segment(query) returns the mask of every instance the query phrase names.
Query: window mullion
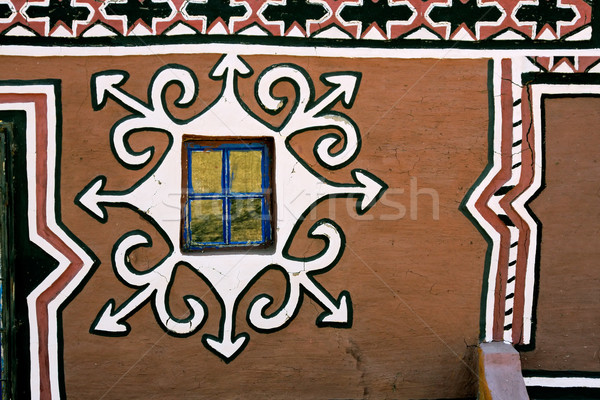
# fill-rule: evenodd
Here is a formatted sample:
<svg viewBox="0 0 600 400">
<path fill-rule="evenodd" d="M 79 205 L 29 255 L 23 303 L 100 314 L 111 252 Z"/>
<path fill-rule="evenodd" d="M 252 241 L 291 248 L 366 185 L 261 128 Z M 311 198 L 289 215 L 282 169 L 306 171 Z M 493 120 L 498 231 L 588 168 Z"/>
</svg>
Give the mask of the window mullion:
<svg viewBox="0 0 600 400">
<path fill-rule="evenodd" d="M 231 219 L 230 210 L 231 206 L 230 201 L 231 176 L 230 175 L 229 150 L 225 149 L 224 148 L 223 153 L 222 166 L 223 164 L 222 173 L 222 189 L 224 194 L 223 205 L 223 230 L 224 240 L 225 244 L 230 244 L 231 240 Z"/>
</svg>

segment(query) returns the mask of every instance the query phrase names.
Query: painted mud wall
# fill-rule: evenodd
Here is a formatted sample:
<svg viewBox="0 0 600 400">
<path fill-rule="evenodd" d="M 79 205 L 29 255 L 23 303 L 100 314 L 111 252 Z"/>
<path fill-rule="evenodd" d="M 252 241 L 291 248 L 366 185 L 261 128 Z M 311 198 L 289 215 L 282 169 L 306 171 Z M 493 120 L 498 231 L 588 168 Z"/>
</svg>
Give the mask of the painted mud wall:
<svg viewBox="0 0 600 400">
<path fill-rule="evenodd" d="M 8 364 L 14 398 L 317 398 L 473 398 L 477 391 L 477 347 L 480 342 L 505 341 L 519 348 L 527 386 L 533 391 L 564 386 L 596 395 L 600 369 L 597 344 L 600 301 L 597 267 L 595 134 L 600 56 L 591 5 L 581 2 L 536 5 L 449 3 L 446 16 L 437 5 L 404 4 L 416 18 L 395 14 L 384 21 L 378 6 L 400 12 L 396 3 L 365 3 L 359 22 L 347 24 L 353 6 L 323 2 L 327 14 L 315 24 L 309 6 L 295 3 L 298 21 L 270 24 L 272 3 L 244 5 L 252 17 L 189 18 L 193 3 L 150 3 L 148 15 L 99 4 L 63 4 L 62 21 L 41 15 L 61 5 L 51 2 L 41 7 L 10 3 L 1 51 L 0 102 L 2 120 L 13 122 L 10 163 L 13 257 L 8 264 L 14 281 Z M 191 253 L 182 250 L 186 182 L 182 147 L 189 137 L 246 141 L 269 137 L 274 149 L 270 165 L 274 243 L 266 249 L 238 248 Z"/>
<path fill-rule="evenodd" d="M 415 71 L 435 65 L 437 80 L 421 81 L 420 90 L 409 91 L 399 107 L 380 111 L 376 106 L 382 87 L 403 93 L 418 78 L 409 74 L 403 79 L 387 79 L 379 60 L 359 60 L 353 69 L 362 71 L 361 91 L 352 108 L 352 117 L 358 126 L 372 126 L 352 167 L 368 169 L 394 189 L 366 214 L 358 216 L 355 199 L 339 198 L 321 204 L 304 223 L 290 252 L 297 257 L 319 253 L 323 242 L 305 238 L 309 227 L 322 218 L 334 219 L 343 229 L 348 242 L 339 267 L 321 276 L 318 281 L 335 297 L 352 283 L 352 329 L 317 328 L 314 321 L 321 313 L 316 302 L 307 297 L 297 317 L 286 329 L 268 335 L 253 333 L 247 348 L 233 363 L 225 364 L 202 345 L 201 334 L 219 332 L 220 307 L 201 278 L 185 268 L 178 269 L 169 300 L 175 316 L 187 313 L 182 297 L 193 293 L 205 300 L 210 314 L 199 333 L 184 339 L 170 336 L 157 324 L 149 304 L 126 320 L 132 330 L 126 337 L 105 337 L 88 333 L 103 305 L 112 298 L 120 305 L 135 292 L 116 279 L 110 255 L 117 240 L 131 230 L 142 229 L 152 236 L 153 246 L 130 253 L 131 264 L 141 271 L 153 267 L 169 249 L 151 226 L 128 208 L 109 208 L 105 225 L 95 220 L 72 201 L 101 170 L 107 181 L 105 190 L 117 191 L 129 188 L 153 166 L 131 172 L 121 167 L 110 150 L 109 132 L 113 124 L 129 113 L 113 103 L 98 112 L 92 109 L 85 66 L 76 78 L 71 68 L 64 77 L 63 97 L 78 100 L 62 104 L 63 118 L 61 198 L 72 198 L 60 208 L 66 226 L 98 256 L 100 265 L 85 287 L 62 313 L 66 392 L 77 398 L 109 397 L 113 398 L 146 397 L 158 392 L 166 398 L 195 397 L 198 389 L 209 398 L 241 387 L 253 396 L 276 396 L 284 390 L 297 396 L 360 397 L 367 393 L 414 393 L 420 397 L 444 396 L 465 397 L 474 391 L 474 352 L 478 340 L 481 269 L 472 267 L 483 263 L 485 242 L 457 207 L 486 160 L 486 137 L 479 133 L 487 130 L 487 61 L 389 61 L 394 67 Z M 94 72 L 117 68 L 136 72 L 125 85 L 128 92 L 143 99 L 152 74 L 164 64 L 153 56 L 128 59 L 93 59 Z M 196 109 L 183 110 L 192 117 L 218 97 L 223 82 L 210 80 L 207 74 L 219 60 L 219 55 L 171 57 L 173 63 L 193 66 L 201 88 Z M 256 283 L 240 303 L 235 332 L 249 331 L 245 315 L 250 301 L 263 292 L 272 295 L 277 306 L 282 303 L 286 288 L 284 276 L 274 270 Z M 336 60 L 280 58 L 276 61 L 294 63 L 309 70 L 314 77 L 336 69 Z M 461 72 L 471 88 L 463 91 L 466 103 L 448 103 L 456 87 L 441 85 L 443 75 Z M 134 150 L 153 145 L 158 155 L 167 145 L 160 132 L 132 134 L 131 142 Z M 311 150 L 320 133 L 316 131 L 293 139 L 293 147 L 319 170 Z M 253 76 L 239 81 L 239 93 L 257 113 L 261 111 L 253 99 Z M 75 58 L 46 58 L 43 68 L 57 68 L 89 61 Z M 254 70 L 260 71 L 274 63 L 272 57 L 243 57 Z M 324 171 L 328 179 L 342 183 L 353 182 L 348 167 L 332 172 Z M 441 153 L 427 149 L 419 138 L 424 119 L 430 121 L 425 128 Z M 458 118 L 466 105 L 479 112 L 479 118 Z M 401 115 L 414 114 L 413 125 L 407 120 L 399 131 L 396 124 Z M 463 260 L 454 258 L 452 248 L 463 247 Z M 399 234 L 420 237 L 418 242 L 400 239 Z M 13 62 L 22 70 L 31 60 L 23 59 Z M 16 80 L 30 72 L 15 70 L 11 74 Z M 140 373 L 123 375 L 135 363 Z M 451 178 L 438 179 L 444 171 L 454 171 Z M 452 383 L 452 388 L 442 385 L 439 376 Z M 420 93 L 433 92 L 437 95 L 424 98 Z M 390 352 L 398 341 L 406 344 Z M 174 100 L 177 89 L 166 95 Z M 441 117 L 435 110 L 445 109 Z M 314 381 L 318 388 L 305 384 Z"/>
<path fill-rule="evenodd" d="M 594 344 L 598 334 L 597 321 L 598 273 L 593 261 L 598 251 L 595 242 L 595 234 L 589 230 L 597 225 L 597 211 L 594 200 L 598 177 L 596 153 L 590 149 L 584 149 L 590 133 L 589 126 L 596 126 L 598 115 L 598 97 L 549 97 L 544 102 L 546 127 L 545 134 L 545 152 L 547 159 L 545 166 L 545 176 L 546 188 L 532 204 L 532 208 L 540 220 L 544 221 L 540 257 L 540 287 L 538 301 L 538 319 L 535 350 L 521 353 L 525 369 L 597 370 L 598 354 Z M 580 205 L 579 209 L 566 211 L 560 204 L 565 198 L 565 193 L 569 193 L 569 201 L 573 201 Z M 571 277 L 565 281 L 564 276 Z"/>
</svg>

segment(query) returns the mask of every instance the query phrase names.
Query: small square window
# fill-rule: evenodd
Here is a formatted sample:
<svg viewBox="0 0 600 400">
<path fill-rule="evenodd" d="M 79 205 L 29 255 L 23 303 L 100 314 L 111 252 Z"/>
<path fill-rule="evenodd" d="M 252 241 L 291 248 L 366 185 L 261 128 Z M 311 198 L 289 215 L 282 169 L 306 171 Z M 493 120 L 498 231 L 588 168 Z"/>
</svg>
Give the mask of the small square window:
<svg viewBox="0 0 600 400">
<path fill-rule="evenodd" d="M 261 139 L 247 139 L 235 141 L 208 140 L 184 140 L 183 149 L 184 182 L 183 209 L 182 245 L 184 250 L 201 250 L 216 248 L 264 247 L 273 243 L 273 217 L 271 173 L 272 141 Z"/>
</svg>

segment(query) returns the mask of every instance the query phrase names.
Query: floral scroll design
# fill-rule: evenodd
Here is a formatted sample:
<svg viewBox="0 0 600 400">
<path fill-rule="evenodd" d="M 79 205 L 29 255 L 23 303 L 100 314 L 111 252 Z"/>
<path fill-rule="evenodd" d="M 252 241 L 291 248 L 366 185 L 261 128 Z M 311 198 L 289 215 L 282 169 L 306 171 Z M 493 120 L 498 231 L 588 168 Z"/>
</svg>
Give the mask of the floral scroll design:
<svg viewBox="0 0 600 400">
<path fill-rule="evenodd" d="M 309 237 L 323 240 L 326 248 L 312 257 L 300 258 L 289 255 L 289 249 L 304 218 L 319 203 L 333 197 L 356 198 L 356 212 L 363 215 L 375 204 L 388 186 L 367 170 L 352 169 L 353 184 L 331 182 L 310 167 L 290 146 L 290 138 L 311 130 L 324 131 L 314 146 L 315 159 L 326 169 L 337 169 L 349 165 L 359 153 L 361 141 L 358 127 L 347 115 L 331 109 L 338 103 L 348 109 L 354 104 L 362 74 L 355 72 L 324 73 L 319 79 L 329 89 L 316 100 L 313 82 L 305 70 L 295 64 L 277 64 L 266 68 L 256 79 L 256 97 L 263 110 L 274 115 L 282 113 L 289 100 L 294 103 L 280 126 L 273 126 L 253 114 L 239 96 L 237 81 L 251 77 L 254 70 L 238 55 L 224 55 L 208 74 L 211 79 L 222 82 L 222 90 L 217 99 L 199 114 L 188 120 L 179 120 L 169 112 L 165 94 L 168 87 L 175 84 L 181 90 L 173 106 L 185 109 L 195 102 L 198 92 L 198 82 L 192 70 L 179 65 L 166 65 L 156 72 L 149 86 L 147 103 L 135 97 L 121 88 L 130 77 L 126 71 L 111 70 L 93 74 L 91 81 L 93 108 L 100 112 L 110 99 L 130 111 L 131 115 L 115 123 L 109 134 L 114 157 L 127 169 L 137 169 L 155 163 L 151 170 L 132 187 L 122 191 L 104 190 L 107 179 L 101 175 L 92 180 L 77 196 L 76 203 L 100 222 L 108 222 L 106 206 L 131 208 L 152 224 L 168 244 L 169 252 L 158 264 L 142 272 L 130 264 L 129 253 L 141 246 L 152 246 L 150 235 L 142 230 L 134 230 L 122 236 L 114 245 L 112 260 L 115 273 L 124 284 L 137 290 L 120 306 L 111 298 L 100 311 L 90 329 L 92 333 L 115 336 L 126 335 L 132 330 L 126 320 L 149 301 L 160 326 L 171 335 L 185 337 L 198 332 L 206 321 L 208 310 L 201 298 L 193 295 L 183 296 L 190 313 L 183 318 L 173 315 L 169 305 L 169 295 L 177 269 L 183 267 L 191 269 L 206 282 L 221 305 L 222 316 L 218 335 L 204 334 L 202 339 L 205 346 L 228 363 L 242 352 L 249 340 L 249 333 L 236 333 L 235 318 L 239 303 L 250 287 L 268 270 L 277 270 L 283 273 L 287 282 L 286 298 L 278 309 L 270 311 L 274 299 L 266 293 L 254 298 L 247 312 L 248 325 L 259 332 L 272 332 L 286 327 L 299 311 L 304 294 L 309 296 L 325 309 L 315 321 L 318 326 L 350 327 L 352 323 L 352 305 L 349 292 L 343 291 L 335 298 L 318 282 L 317 275 L 326 272 L 339 262 L 345 247 L 345 236 L 339 225 L 327 218 L 316 220 L 309 232 Z M 273 252 L 188 253 L 180 249 L 181 209 L 168 204 L 167 198 L 180 198 L 183 134 L 227 138 L 268 137 L 274 140 L 276 167 L 274 172 L 277 238 Z M 133 132 L 159 131 L 168 137 L 169 144 L 162 154 L 156 154 L 153 147 L 134 152 L 128 141 Z M 293 100 L 275 96 L 273 89 L 282 82 L 290 83 L 297 93 Z"/>
</svg>

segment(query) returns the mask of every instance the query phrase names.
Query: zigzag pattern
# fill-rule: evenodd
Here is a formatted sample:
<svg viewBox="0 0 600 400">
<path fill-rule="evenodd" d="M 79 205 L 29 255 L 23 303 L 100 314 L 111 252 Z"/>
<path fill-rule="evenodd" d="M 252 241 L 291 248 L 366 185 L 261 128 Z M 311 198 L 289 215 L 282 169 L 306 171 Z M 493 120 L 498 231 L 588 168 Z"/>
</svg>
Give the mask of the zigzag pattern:
<svg viewBox="0 0 600 400">
<path fill-rule="evenodd" d="M 502 341 L 526 345 L 531 343 L 533 318 L 533 292 L 540 225 L 527 205 L 542 188 L 543 163 L 542 130 L 539 126 L 534 130 L 533 115 L 541 115 L 541 105 L 532 101 L 532 84 L 523 81 L 523 75 L 532 72 L 571 74 L 600 72 L 600 57 L 578 56 L 558 57 L 526 57 L 510 59 L 495 59 L 493 79 L 494 113 L 497 117 L 493 128 L 492 151 L 493 156 L 488 167 L 467 198 L 465 205 L 468 212 L 490 239 L 490 256 L 487 262 L 487 275 L 484 312 L 485 322 L 485 341 Z"/>
<path fill-rule="evenodd" d="M 569 40 L 578 41 L 591 39 L 591 24 L 592 6 L 584 0 L 531 1 L 527 0 L 378 0 L 232 0 L 228 2 L 221 0 L 43 0 L 39 1 L 17 0 L 0 0 L 0 31 L 2 36 L 57 37 L 95 37 L 233 35 L 308 37 L 334 39 L 395 40 L 393 39 L 472 41 L 495 40 L 533 40 L 546 41 Z"/>
<path fill-rule="evenodd" d="M 536 151 L 536 143 L 540 138 L 532 134 L 531 123 L 531 105 L 529 99 L 529 87 L 521 83 L 521 73 L 540 69 L 525 59 L 496 59 L 495 68 L 494 95 L 496 99 L 495 110 L 499 117 L 494 129 L 493 150 L 494 156 L 490 167 L 479 184 L 475 187 L 466 204 L 469 212 L 491 239 L 491 250 L 488 268 L 485 316 L 485 340 L 527 344 L 530 339 L 531 310 L 526 307 L 526 277 L 534 266 L 537 248 L 537 222 L 527 208 L 527 203 L 539 188 L 539 159 L 542 155 Z"/>
</svg>

